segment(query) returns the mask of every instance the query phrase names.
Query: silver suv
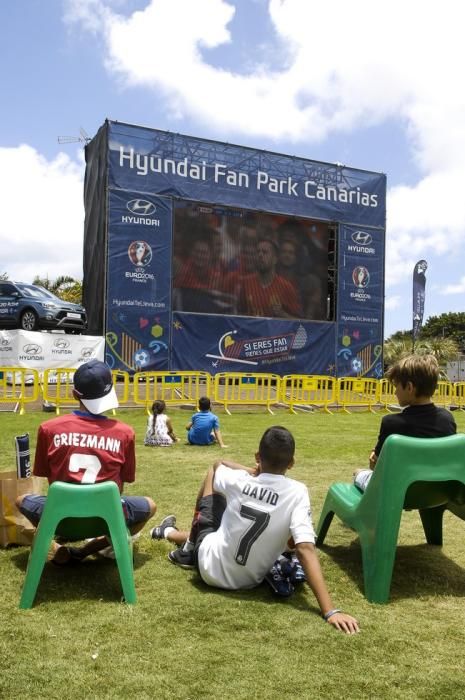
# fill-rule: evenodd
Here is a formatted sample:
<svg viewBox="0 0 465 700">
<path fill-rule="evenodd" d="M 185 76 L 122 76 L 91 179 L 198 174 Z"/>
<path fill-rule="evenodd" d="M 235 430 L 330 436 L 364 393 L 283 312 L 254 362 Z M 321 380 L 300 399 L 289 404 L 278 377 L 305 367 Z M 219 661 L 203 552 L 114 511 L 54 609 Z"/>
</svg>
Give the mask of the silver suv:
<svg viewBox="0 0 465 700">
<path fill-rule="evenodd" d="M 84 308 L 80 305 L 62 300 L 44 288 L 36 285 L 9 281 L 2 281 L 0 285 L 0 329 L 10 327 L 31 331 L 46 329 L 61 329 L 68 333 L 77 333 L 85 331 L 87 327 L 87 316 Z"/>
</svg>

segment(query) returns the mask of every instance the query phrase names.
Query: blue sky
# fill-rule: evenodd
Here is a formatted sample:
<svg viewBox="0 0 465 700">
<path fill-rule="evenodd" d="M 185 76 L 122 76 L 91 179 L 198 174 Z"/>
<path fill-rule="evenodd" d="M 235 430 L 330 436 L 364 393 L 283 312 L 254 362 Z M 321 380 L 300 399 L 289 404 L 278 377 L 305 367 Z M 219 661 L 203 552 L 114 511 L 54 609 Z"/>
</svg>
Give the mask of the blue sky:
<svg viewBox="0 0 465 700">
<path fill-rule="evenodd" d="M 2 101 L 0 112 L 0 188 L 3 204 L 0 220 L 0 270 L 15 279 L 30 281 L 37 274 L 82 276 L 83 192 L 84 161 L 81 143 L 58 144 L 57 136 L 78 136 L 81 126 L 92 137 L 107 118 L 382 172 L 388 176 L 385 334 L 411 327 L 411 279 L 414 262 L 423 257 L 428 261 L 425 317 L 449 311 L 465 311 L 465 205 L 462 191 L 465 180 L 465 93 L 463 88 L 461 3 L 455 0 L 429 6 L 416 0 L 387 3 L 298 0 L 0 0 L 0 73 Z"/>
</svg>

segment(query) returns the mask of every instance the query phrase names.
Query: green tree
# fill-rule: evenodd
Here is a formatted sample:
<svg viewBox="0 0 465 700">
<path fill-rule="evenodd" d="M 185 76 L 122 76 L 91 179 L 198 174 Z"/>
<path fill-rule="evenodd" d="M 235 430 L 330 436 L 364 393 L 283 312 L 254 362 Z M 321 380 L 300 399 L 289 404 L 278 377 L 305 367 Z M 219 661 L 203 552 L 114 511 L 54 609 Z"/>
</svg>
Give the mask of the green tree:
<svg viewBox="0 0 465 700">
<path fill-rule="evenodd" d="M 465 312 L 449 312 L 428 318 L 422 328 L 421 337 L 430 338 L 441 338 L 454 340 L 463 352 L 465 349 Z"/>
<path fill-rule="evenodd" d="M 55 279 L 57 280 L 50 280 L 48 276 L 41 278 L 40 276 L 36 276 L 32 283 L 41 286 L 66 301 L 74 303 L 81 303 L 82 299 L 82 282 L 70 276 L 60 276 Z"/>
<path fill-rule="evenodd" d="M 455 341 L 448 338 L 431 338 L 417 340 L 414 347 L 411 336 L 403 340 L 390 339 L 384 343 L 384 361 L 385 365 L 390 365 L 396 362 L 403 357 L 413 352 L 416 354 L 433 354 L 436 358 L 442 370 L 445 370 L 447 362 L 456 358 L 458 351 L 458 347 Z"/>
</svg>

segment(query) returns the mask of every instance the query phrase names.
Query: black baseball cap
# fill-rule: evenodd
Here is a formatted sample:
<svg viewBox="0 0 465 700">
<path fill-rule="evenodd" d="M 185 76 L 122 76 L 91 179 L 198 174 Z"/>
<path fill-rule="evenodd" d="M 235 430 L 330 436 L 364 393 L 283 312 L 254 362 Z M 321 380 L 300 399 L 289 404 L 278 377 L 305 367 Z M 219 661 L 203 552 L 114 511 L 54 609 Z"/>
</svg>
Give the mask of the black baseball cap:
<svg viewBox="0 0 465 700">
<path fill-rule="evenodd" d="M 107 364 L 97 359 L 93 359 L 88 362 L 81 365 L 76 371 L 74 375 L 74 389 L 79 399 L 89 412 L 95 414 L 99 414 L 111 409 L 117 408 L 119 404 L 113 384 L 113 380 L 111 371 Z"/>
</svg>

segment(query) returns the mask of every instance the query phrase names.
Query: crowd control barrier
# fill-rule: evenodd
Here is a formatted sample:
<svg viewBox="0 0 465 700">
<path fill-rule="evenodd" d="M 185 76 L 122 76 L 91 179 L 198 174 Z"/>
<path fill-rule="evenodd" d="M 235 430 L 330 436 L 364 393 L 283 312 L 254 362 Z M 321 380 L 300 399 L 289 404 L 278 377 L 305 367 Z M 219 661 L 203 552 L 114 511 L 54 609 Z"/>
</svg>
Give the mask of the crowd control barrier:
<svg viewBox="0 0 465 700">
<path fill-rule="evenodd" d="M 261 405 L 266 407 L 269 413 L 273 415 L 271 405 L 279 402 L 280 396 L 281 379 L 278 375 L 262 373 L 225 373 L 216 374 L 214 380 L 214 401 L 223 405 L 226 412 L 230 414 L 229 406 L 236 405 Z"/>
<path fill-rule="evenodd" d="M 273 415 L 272 405 L 281 403 L 286 405 L 293 414 L 297 409 L 306 410 L 318 409 L 328 413 L 341 409 L 348 412 L 362 408 L 373 412 L 376 407 L 389 411 L 398 405 L 393 384 L 386 379 L 376 379 L 311 375 L 287 375 L 282 378 L 277 374 L 228 372 L 216 374 L 214 378 L 206 371 L 140 371 L 131 378 L 128 372 L 121 370 L 111 370 L 120 405 L 143 405 L 148 412 L 152 402 L 160 398 L 170 405 L 187 403 L 196 405 L 200 397 L 207 396 L 220 405 L 230 414 L 229 406 L 254 405 L 264 406 Z M 0 410 L 12 410 L 24 414 L 26 405 L 39 401 L 42 393 L 44 402 L 59 414 L 62 407 L 76 407 L 77 403 L 73 396 L 73 379 L 76 368 L 56 368 L 39 371 L 34 369 L 8 366 L 0 368 Z M 435 404 L 449 408 L 454 406 L 465 410 L 465 381 L 453 383 L 440 380 L 433 398 Z"/>
<path fill-rule="evenodd" d="M 62 406 L 71 406 L 76 407 L 77 402 L 73 396 L 73 377 L 76 370 L 73 368 L 58 368 L 54 369 L 48 369 L 44 371 L 43 377 L 42 390 L 44 402 L 54 406 L 56 414 L 60 414 L 60 410 Z"/>
<path fill-rule="evenodd" d="M 77 401 L 73 395 L 73 379 L 76 368 L 56 368 L 45 370 L 43 374 L 42 390 L 44 402 L 54 406 L 56 414 L 60 414 L 61 407 L 76 407 Z M 123 404 L 129 401 L 130 386 L 128 373 L 121 370 L 112 370 L 112 375 L 118 398 L 119 403 Z M 114 408 L 112 413 L 115 414 Z"/>
<path fill-rule="evenodd" d="M 465 381 L 455 383 L 454 388 L 454 404 L 463 410 L 465 410 Z"/>
<path fill-rule="evenodd" d="M 291 413 L 296 413 L 295 407 L 314 409 L 317 408 L 323 410 L 324 412 L 331 413 L 329 406 L 336 402 L 336 381 L 335 377 L 314 375 L 287 375 L 281 378 L 281 401 L 288 405 Z"/>
<path fill-rule="evenodd" d="M 374 407 L 378 402 L 378 380 L 374 379 L 358 378 L 340 378 L 337 382 L 337 403 L 344 411 L 350 413 L 350 409 L 364 408 L 374 413 Z"/>
<path fill-rule="evenodd" d="M 205 396 L 210 397 L 212 380 L 210 373 L 199 371 L 162 371 L 158 372 L 150 371 L 134 373 L 133 382 L 133 397 L 136 404 L 144 405 L 149 413 L 151 404 L 156 400 L 163 400 L 167 404 L 179 404 L 185 402 L 197 404 L 200 397 Z"/>
<path fill-rule="evenodd" d="M 433 395 L 433 402 L 437 405 L 442 406 L 448 408 L 453 404 L 455 396 L 454 388 L 453 384 L 447 381 L 439 381 L 435 392 Z"/>
<path fill-rule="evenodd" d="M 397 405 L 397 398 L 395 392 L 395 387 L 390 381 L 386 379 L 382 379 L 379 383 L 378 400 L 381 407 L 388 411 L 391 411 L 391 405 Z"/>
<path fill-rule="evenodd" d="M 11 410 L 5 406 L 12 403 L 14 413 L 19 409 L 20 416 L 25 413 L 25 404 L 35 402 L 39 397 L 40 391 L 39 376 L 37 370 L 24 368 L 10 367 L 0 367 L 0 405 L 5 404 L 4 410 Z"/>
</svg>

